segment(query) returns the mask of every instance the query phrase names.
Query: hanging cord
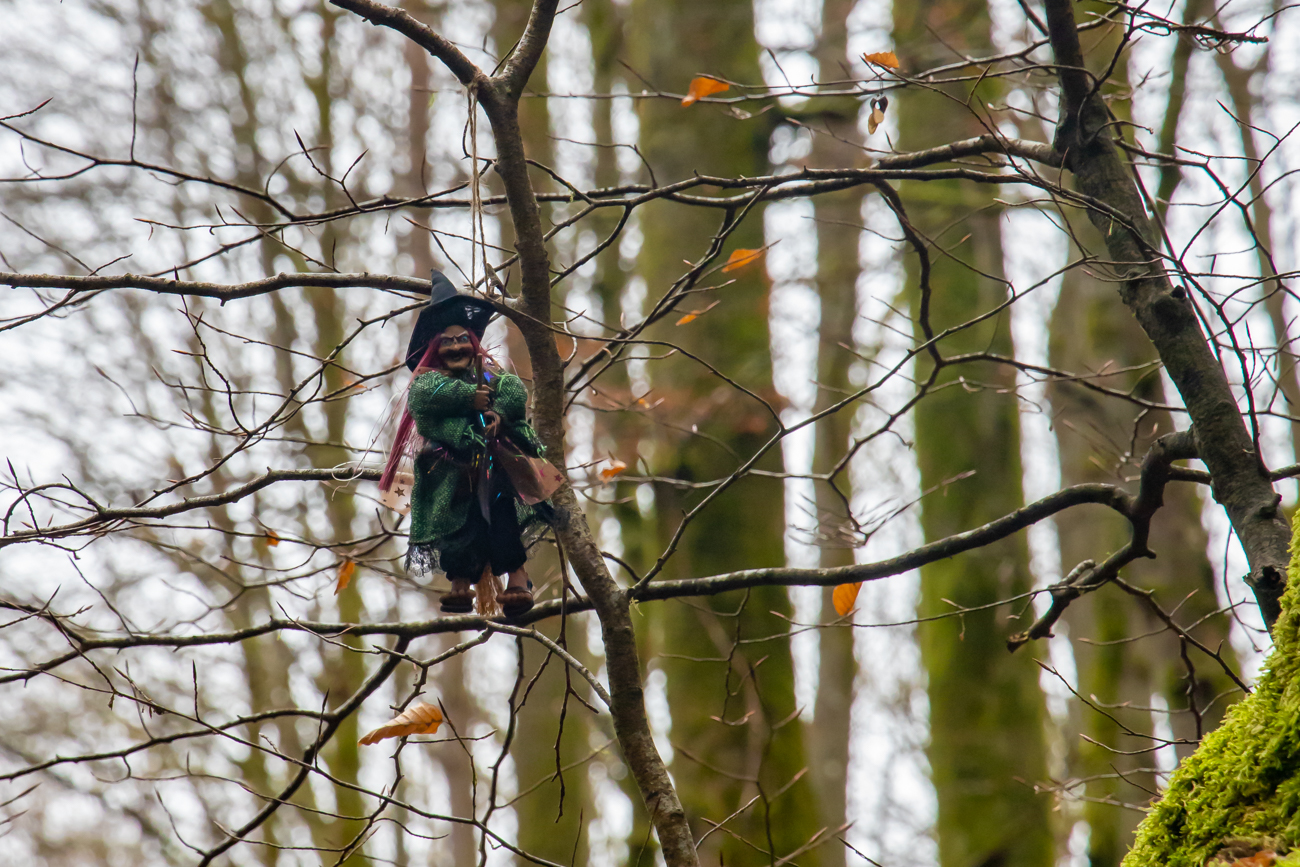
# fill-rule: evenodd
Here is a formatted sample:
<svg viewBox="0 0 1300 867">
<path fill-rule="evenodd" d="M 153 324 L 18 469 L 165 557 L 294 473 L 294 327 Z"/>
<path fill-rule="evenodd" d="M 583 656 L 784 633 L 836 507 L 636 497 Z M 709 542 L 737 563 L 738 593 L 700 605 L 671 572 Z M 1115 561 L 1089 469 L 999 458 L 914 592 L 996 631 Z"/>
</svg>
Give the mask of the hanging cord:
<svg viewBox="0 0 1300 867">
<path fill-rule="evenodd" d="M 467 112 L 470 145 L 471 169 L 470 189 L 471 201 L 471 228 L 470 285 L 472 290 L 478 286 L 478 262 L 482 260 L 485 286 L 489 269 L 487 261 L 487 247 L 483 221 L 480 183 L 481 179 L 478 152 L 477 117 L 477 105 L 478 82 L 474 80 L 467 89 L 468 104 Z M 477 613 L 484 617 L 494 617 L 502 614 L 499 599 L 501 587 L 488 562 L 475 588 L 475 600 Z M 476 382 L 483 382 L 482 358 L 476 358 Z M 479 484 L 488 484 L 487 477 L 479 478 Z M 491 460 L 485 450 L 483 460 Z M 486 421 L 480 413 L 479 417 L 486 427 Z"/>
<path fill-rule="evenodd" d="M 488 254 L 484 224 L 481 185 L 482 172 L 480 168 L 478 152 L 477 117 L 478 104 L 477 99 L 479 83 L 475 80 L 467 87 L 468 103 L 467 107 L 472 175 L 470 182 L 471 208 L 471 270 L 470 274 L 471 288 L 478 287 L 478 266 L 480 258 L 483 266 L 483 281 L 486 289 L 490 284 L 488 277 L 494 272 L 488 261 Z"/>
</svg>

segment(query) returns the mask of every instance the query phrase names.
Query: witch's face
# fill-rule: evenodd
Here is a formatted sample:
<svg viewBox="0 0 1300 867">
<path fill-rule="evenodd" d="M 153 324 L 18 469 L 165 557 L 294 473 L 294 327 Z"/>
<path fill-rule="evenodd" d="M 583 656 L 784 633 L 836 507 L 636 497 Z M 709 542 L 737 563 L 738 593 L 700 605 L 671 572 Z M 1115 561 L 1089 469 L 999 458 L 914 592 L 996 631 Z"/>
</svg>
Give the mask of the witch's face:
<svg viewBox="0 0 1300 867">
<path fill-rule="evenodd" d="M 444 330 L 439 336 L 438 355 L 444 367 L 451 372 L 460 372 L 469 368 L 473 361 L 474 351 L 470 336 L 466 329 L 457 325 L 453 325 Z"/>
</svg>

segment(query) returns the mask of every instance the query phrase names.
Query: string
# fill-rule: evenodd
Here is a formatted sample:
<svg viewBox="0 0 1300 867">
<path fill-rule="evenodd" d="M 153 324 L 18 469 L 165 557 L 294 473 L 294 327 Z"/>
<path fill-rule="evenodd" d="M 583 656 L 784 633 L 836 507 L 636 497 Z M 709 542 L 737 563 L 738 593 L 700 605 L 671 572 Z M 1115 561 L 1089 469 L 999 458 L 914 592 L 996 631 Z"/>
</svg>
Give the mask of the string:
<svg viewBox="0 0 1300 867">
<path fill-rule="evenodd" d="M 486 288 L 489 284 L 488 277 L 491 270 L 487 259 L 488 255 L 480 184 L 482 175 L 479 164 L 477 126 L 477 102 L 478 82 L 474 81 L 467 87 L 468 105 L 468 120 L 472 169 L 472 176 L 470 181 L 471 209 L 471 271 L 470 275 L 471 289 L 478 286 L 477 272 L 478 258 L 482 258 L 484 276 L 483 281 Z"/>
</svg>

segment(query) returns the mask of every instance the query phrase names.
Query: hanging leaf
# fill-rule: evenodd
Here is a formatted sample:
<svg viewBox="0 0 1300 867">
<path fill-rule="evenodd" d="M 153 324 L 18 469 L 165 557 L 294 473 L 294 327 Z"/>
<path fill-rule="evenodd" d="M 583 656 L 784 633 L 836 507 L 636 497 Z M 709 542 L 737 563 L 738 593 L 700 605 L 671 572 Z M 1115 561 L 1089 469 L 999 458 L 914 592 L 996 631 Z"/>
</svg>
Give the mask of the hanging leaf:
<svg viewBox="0 0 1300 867">
<path fill-rule="evenodd" d="M 627 469 L 627 464 L 611 457 L 611 462 L 609 466 L 601 469 L 600 474 L 602 480 L 608 481 L 616 477 Z"/>
<path fill-rule="evenodd" d="M 868 120 L 868 131 L 869 135 L 874 133 L 879 125 L 884 120 L 884 112 L 888 105 L 888 97 L 881 96 L 870 100 L 871 111 Z"/>
<path fill-rule="evenodd" d="M 266 536 L 266 544 L 270 547 L 276 547 L 280 542 L 280 538 L 274 530 L 268 530 Z"/>
<path fill-rule="evenodd" d="M 349 586 L 356 569 L 356 562 L 350 559 L 344 559 L 339 567 L 335 591 L 334 595 L 337 595 Z"/>
<path fill-rule="evenodd" d="M 884 51 L 864 54 L 863 58 L 867 63 L 891 69 L 897 69 L 901 66 L 896 55 L 893 51 Z"/>
<path fill-rule="evenodd" d="M 726 263 L 721 270 L 723 273 L 727 273 L 738 270 L 759 260 L 763 256 L 764 250 L 760 249 L 742 249 L 735 249 L 730 255 Z"/>
<path fill-rule="evenodd" d="M 687 96 L 681 100 L 681 106 L 688 106 L 705 97 L 729 90 L 730 84 L 710 77 L 694 77 L 690 83 Z"/>
<path fill-rule="evenodd" d="M 867 125 L 869 135 L 874 133 L 884 118 L 884 113 L 880 108 L 876 107 L 870 112 Z"/>
<path fill-rule="evenodd" d="M 444 718 L 440 709 L 421 700 L 410 707 L 404 712 L 378 728 L 368 733 L 358 741 L 360 745 L 372 745 L 385 739 L 420 734 L 435 734 L 442 723 Z"/>
<path fill-rule="evenodd" d="M 861 587 L 861 582 L 838 585 L 833 592 L 832 601 L 836 612 L 842 617 L 846 616 L 852 611 Z"/>
</svg>

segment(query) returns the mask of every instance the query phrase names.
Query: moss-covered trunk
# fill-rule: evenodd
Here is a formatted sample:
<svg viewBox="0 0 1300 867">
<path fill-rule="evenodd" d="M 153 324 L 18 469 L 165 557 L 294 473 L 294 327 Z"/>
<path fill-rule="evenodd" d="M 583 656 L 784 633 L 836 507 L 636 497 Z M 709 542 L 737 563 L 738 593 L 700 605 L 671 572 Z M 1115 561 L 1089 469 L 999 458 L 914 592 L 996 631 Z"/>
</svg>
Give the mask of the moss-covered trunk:
<svg viewBox="0 0 1300 867">
<path fill-rule="evenodd" d="M 1165 793 L 1140 825 L 1135 846 L 1122 863 L 1128 867 L 1200 867 L 1231 843 L 1237 844 L 1229 862 L 1255 848 L 1285 854 L 1284 864 L 1300 863 L 1300 852 L 1293 851 L 1300 841 L 1300 580 L 1300 563 L 1294 543 L 1287 590 L 1282 601 L 1282 613 L 1273 629 L 1274 647 L 1254 692 L 1230 710 L 1222 726 L 1207 736 L 1198 749 L 1175 772 Z"/>
</svg>

